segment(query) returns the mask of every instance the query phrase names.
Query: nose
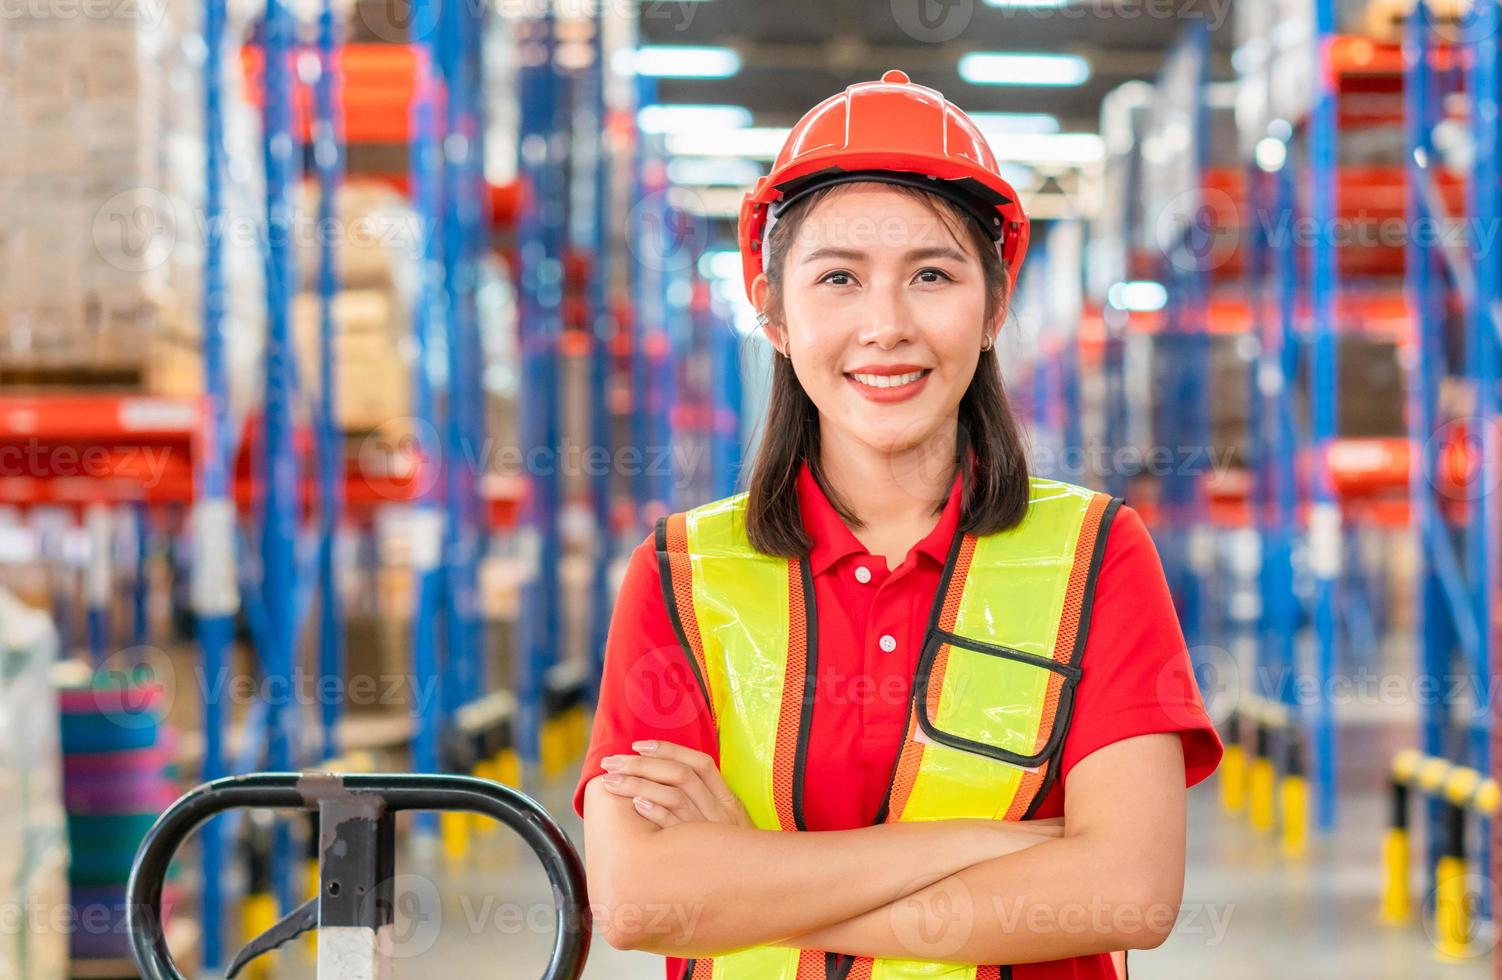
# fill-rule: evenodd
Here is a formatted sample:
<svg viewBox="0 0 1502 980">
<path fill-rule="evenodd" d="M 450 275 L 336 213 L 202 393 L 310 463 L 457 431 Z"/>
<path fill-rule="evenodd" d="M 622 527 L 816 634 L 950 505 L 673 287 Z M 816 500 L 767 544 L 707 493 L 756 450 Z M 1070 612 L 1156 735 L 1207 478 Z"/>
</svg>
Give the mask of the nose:
<svg viewBox="0 0 1502 980">
<path fill-rule="evenodd" d="M 863 317 L 864 325 L 858 333 L 857 340 L 863 345 L 874 345 L 883 350 L 890 350 L 905 342 L 910 341 L 913 335 L 913 321 L 902 285 L 893 283 L 883 288 L 874 288 L 867 292 L 868 304 Z"/>
</svg>

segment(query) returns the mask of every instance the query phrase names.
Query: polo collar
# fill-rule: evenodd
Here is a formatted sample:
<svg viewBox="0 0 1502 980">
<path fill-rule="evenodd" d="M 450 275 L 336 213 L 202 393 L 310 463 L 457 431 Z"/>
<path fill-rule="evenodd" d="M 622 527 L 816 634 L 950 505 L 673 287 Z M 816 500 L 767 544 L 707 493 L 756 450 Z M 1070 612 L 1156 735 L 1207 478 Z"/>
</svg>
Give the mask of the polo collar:
<svg viewBox="0 0 1502 980">
<path fill-rule="evenodd" d="M 811 574 L 818 575 L 837 561 L 851 555 L 862 555 L 870 557 L 870 553 L 855 536 L 829 502 L 814 476 L 808 461 L 803 460 L 796 480 L 799 508 L 804 528 L 813 541 L 809 557 Z M 941 567 L 947 559 L 953 537 L 958 527 L 963 495 L 963 478 L 961 470 L 956 472 L 948 498 L 934 528 L 914 546 Z"/>
</svg>

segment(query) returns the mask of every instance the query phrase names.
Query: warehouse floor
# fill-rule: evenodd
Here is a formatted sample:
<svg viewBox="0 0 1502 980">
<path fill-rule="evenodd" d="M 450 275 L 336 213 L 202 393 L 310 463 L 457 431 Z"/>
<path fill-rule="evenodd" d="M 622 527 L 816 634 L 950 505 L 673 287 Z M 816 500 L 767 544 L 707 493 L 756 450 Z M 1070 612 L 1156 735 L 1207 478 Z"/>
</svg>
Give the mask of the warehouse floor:
<svg viewBox="0 0 1502 980">
<path fill-rule="evenodd" d="M 1266 980 L 1271 977 L 1388 980 L 1440 977 L 1468 980 L 1491 976 L 1484 940 L 1477 941 L 1479 955 L 1465 962 L 1440 963 L 1421 924 L 1391 930 L 1376 923 L 1380 881 L 1378 857 L 1386 807 L 1381 791 L 1381 762 L 1344 772 L 1339 834 L 1313 839 L 1308 857 L 1297 863 L 1282 857 L 1278 840 L 1253 833 L 1242 818 L 1223 814 L 1214 778 L 1190 792 L 1189 872 L 1176 934 L 1162 948 L 1131 955 L 1133 978 L 1215 977 L 1219 980 Z M 409 859 L 401 889 L 411 896 L 401 903 L 399 976 L 432 978 L 431 968 L 442 967 L 449 976 L 529 980 L 541 976 L 552 939 L 552 902 L 544 873 L 518 842 L 498 836 L 482 840 L 464 867 L 441 867 L 429 875 Z M 657 956 L 616 951 L 596 936 L 585 977 L 615 980 L 659 980 L 663 971 Z M 1385 760 L 1406 731 L 1404 727 L 1344 726 L 1346 744 L 1376 747 L 1368 759 Z M 583 834 L 567 803 L 572 784 L 561 782 L 538 795 L 554 814 L 565 814 L 564 827 L 576 842 Z M 279 976 L 312 976 L 302 952 L 283 957 Z"/>
</svg>

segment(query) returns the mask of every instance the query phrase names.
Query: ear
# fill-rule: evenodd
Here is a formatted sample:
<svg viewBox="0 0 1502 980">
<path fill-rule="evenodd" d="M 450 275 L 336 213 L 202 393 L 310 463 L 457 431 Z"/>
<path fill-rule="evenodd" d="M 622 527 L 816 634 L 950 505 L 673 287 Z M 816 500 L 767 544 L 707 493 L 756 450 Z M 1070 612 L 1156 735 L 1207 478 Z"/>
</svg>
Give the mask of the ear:
<svg viewBox="0 0 1502 980">
<path fill-rule="evenodd" d="M 1004 304 L 999 311 L 991 318 L 983 323 L 983 333 L 982 342 L 988 335 L 992 340 L 993 349 L 999 342 L 1001 333 L 1004 327 L 1008 309 Z"/>
<path fill-rule="evenodd" d="M 759 273 L 752 282 L 751 289 L 753 308 L 759 312 L 765 310 L 768 299 L 770 288 L 765 273 Z M 784 332 L 780 324 L 769 321 L 763 324 L 761 329 L 777 351 L 783 350 L 786 344 Z"/>
</svg>

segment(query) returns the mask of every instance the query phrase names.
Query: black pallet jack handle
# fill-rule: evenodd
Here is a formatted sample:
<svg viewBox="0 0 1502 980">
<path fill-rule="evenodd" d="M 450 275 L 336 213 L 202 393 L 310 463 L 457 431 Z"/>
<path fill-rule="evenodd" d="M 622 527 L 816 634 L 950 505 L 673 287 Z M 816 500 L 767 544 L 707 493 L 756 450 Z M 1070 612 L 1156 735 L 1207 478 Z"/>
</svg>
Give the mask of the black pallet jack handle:
<svg viewBox="0 0 1502 980">
<path fill-rule="evenodd" d="M 153 825 L 138 850 L 128 884 L 127 915 L 133 953 L 144 980 L 187 980 L 174 963 L 167 946 L 161 912 L 163 885 L 172 858 L 191 832 L 208 818 L 231 809 L 291 809 L 319 814 L 320 893 L 244 948 L 226 976 L 233 976 L 245 962 L 312 928 L 356 937 L 350 967 L 356 974 L 382 976 L 375 934 L 390 923 L 393 912 L 394 814 L 400 811 L 466 811 L 494 817 L 520 835 L 539 857 L 553 886 L 556 938 L 543 980 L 578 980 L 587 958 L 592 926 L 582 863 L 566 835 L 545 809 L 525 794 L 488 780 L 456 775 L 400 774 L 262 773 L 220 779 L 201 785 L 180 798 Z M 333 935 L 320 941 L 320 973 L 326 948 Z M 334 975 L 320 980 L 344 980 Z"/>
</svg>

